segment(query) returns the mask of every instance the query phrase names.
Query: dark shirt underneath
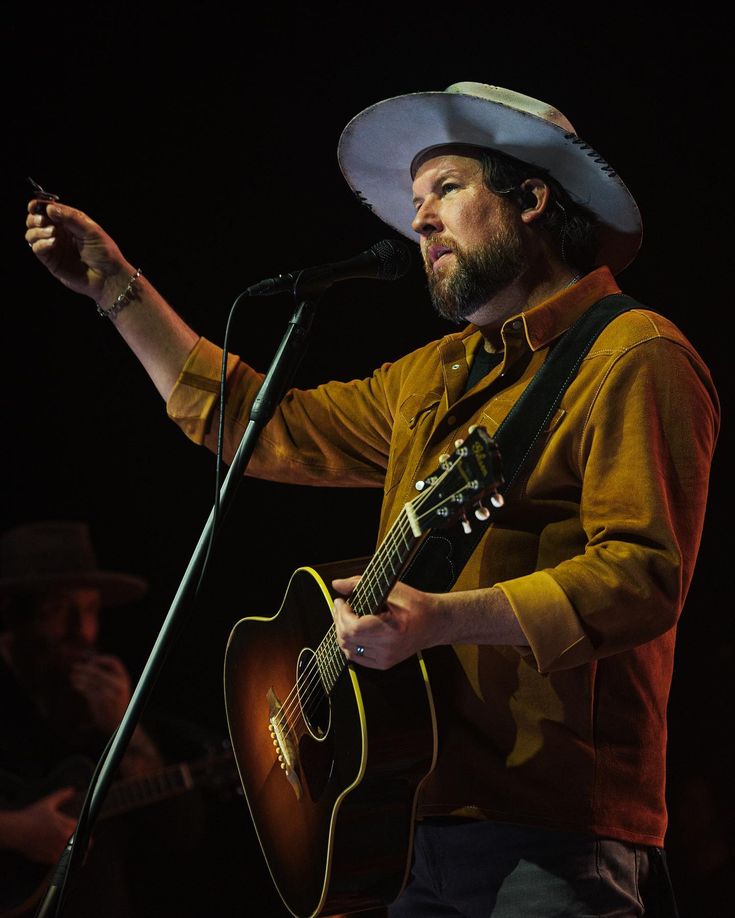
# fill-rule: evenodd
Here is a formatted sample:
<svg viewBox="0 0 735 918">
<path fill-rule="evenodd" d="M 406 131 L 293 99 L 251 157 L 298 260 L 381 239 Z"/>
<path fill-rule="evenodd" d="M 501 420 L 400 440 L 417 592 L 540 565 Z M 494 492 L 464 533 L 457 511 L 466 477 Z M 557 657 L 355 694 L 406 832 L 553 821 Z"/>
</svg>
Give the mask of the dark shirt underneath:
<svg viewBox="0 0 735 918">
<path fill-rule="evenodd" d="M 471 365 L 465 391 L 469 391 L 485 376 L 502 362 L 504 355 L 504 351 L 494 352 L 488 352 L 484 347 L 480 347 L 476 352 Z"/>
</svg>

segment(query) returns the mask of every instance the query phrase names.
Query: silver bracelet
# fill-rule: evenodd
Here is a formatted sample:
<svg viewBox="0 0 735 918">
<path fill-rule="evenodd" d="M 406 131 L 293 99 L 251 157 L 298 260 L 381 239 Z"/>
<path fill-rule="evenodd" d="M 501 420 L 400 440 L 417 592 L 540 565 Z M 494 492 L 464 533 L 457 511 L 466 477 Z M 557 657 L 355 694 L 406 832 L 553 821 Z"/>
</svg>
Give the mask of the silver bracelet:
<svg viewBox="0 0 735 918">
<path fill-rule="evenodd" d="M 142 273 L 142 269 L 138 268 L 134 274 L 130 277 L 126 287 L 107 310 L 103 309 L 98 301 L 97 305 L 97 311 L 100 316 L 112 319 L 115 319 L 119 312 L 133 300 L 137 295 L 137 290 L 135 286 L 135 282 Z"/>
</svg>

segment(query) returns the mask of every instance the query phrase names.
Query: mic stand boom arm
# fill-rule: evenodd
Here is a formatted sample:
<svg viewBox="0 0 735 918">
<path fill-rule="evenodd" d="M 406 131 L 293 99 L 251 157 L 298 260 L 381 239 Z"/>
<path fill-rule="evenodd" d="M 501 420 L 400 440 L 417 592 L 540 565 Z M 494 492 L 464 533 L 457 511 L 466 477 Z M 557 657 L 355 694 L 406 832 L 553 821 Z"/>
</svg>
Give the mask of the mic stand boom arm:
<svg viewBox="0 0 735 918">
<path fill-rule="evenodd" d="M 142 713 L 181 621 L 183 611 L 192 598 L 202 570 L 212 532 L 225 516 L 251 457 L 262 429 L 267 423 L 286 392 L 305 352 L 319 291 L 315 291 L 315 296 L 297 300 L 297 305 L 252 407 L 249 421 L 220 491 L 218 515 L 213 507 L 154 645 L 119 725 L 97 766 L 96 780 L 90 787 L 76 829 L 55 869 L 50 883 L 36 916 L 60 915 L 64 891 L 72 860 L 85 855 L 91 831 L 100 812 L 110 785 Z"/>
</svg>

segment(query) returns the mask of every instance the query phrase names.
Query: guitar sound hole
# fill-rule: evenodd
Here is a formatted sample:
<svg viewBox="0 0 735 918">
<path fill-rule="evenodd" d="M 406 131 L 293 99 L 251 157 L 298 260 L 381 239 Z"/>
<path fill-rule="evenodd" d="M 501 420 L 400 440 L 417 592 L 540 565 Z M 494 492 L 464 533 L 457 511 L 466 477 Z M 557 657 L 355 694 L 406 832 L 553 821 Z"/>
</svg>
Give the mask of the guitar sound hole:
<svg viewBox="0 0 735 918">
<path fill-rule="evenodd" d="M 311 735 L 318 740 L 322 740 L 328 733 L 331 721 L 331 704 L 318 667 L 315 652 L 308 648 L 304 648 L 300 653 L 297 668 L 297 683 L 299 700 L 304 721 Z"/>
</svg>

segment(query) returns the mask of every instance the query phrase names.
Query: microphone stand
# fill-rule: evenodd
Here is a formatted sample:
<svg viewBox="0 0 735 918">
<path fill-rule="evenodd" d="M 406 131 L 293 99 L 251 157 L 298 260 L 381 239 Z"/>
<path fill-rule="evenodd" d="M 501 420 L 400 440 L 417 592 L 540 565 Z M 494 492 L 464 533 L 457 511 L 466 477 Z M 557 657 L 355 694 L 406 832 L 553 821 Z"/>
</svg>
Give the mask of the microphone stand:
<svg viewBox="0 0 735 918">
<path fill-rule="evenodd" d="M 312 283 L 304 285 L 309 295 L 301 292 L 297 281 L 293 290 L 297 305 L 251 409 L 249 421 L 220 491 L 218 520 L 213 507 L 124 715 L 100 760 L 85 800 L 86 820 L 83 809 L 75 831 L 54 870 L 47 890 L 36 914 L 36 918 L 60 915 L 73 854 L 84 858 L 92 829 L 98 817 L 110 785 L 152 690 L 180 622 L 181 615 L 196 586 L 213 528 L 225 516 L 251 457 L 261 431 L 267 423 L 289 387 L 294 374 L 305 352 L 319 294 L 330 284 L 328 280 L 320 287 Z"/>
</svg>

